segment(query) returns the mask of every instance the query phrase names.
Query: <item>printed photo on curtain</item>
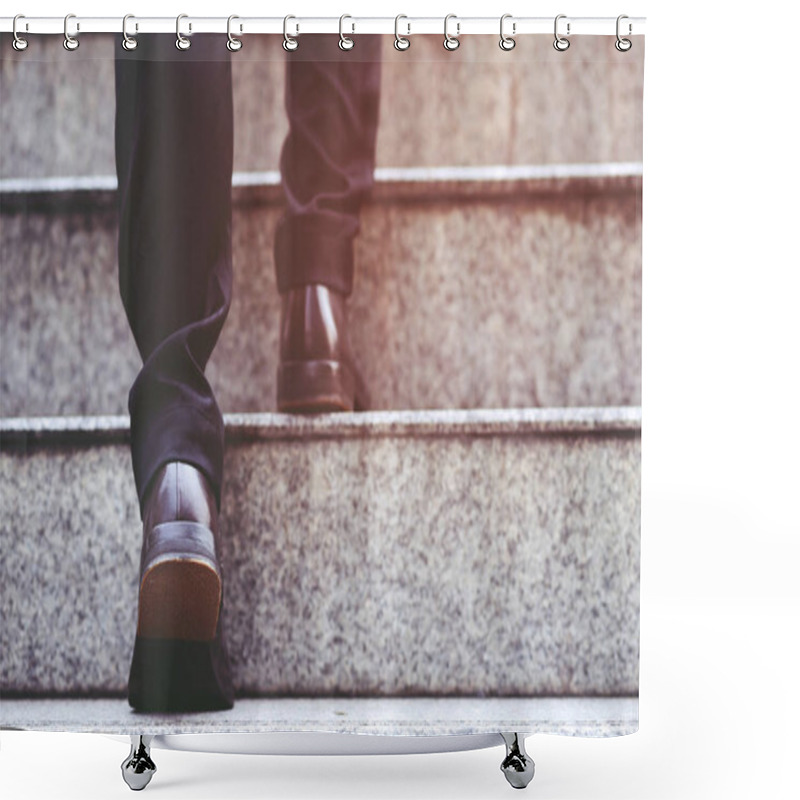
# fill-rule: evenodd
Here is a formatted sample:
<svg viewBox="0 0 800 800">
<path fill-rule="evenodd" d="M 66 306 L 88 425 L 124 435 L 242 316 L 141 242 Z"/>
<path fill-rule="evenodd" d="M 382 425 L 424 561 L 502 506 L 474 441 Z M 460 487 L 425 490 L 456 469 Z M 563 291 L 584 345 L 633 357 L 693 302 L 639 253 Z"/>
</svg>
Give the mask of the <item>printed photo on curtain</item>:
<svg viewBox="0 0 800 800">
<path fill-rule="evenodd" d="M 400 18 L 394 35 L 360 35 L 340 20 L 340 33 L 301 33 L 289 18 L 284 34 L 251 35 L 191 32 L 179 19 L 174 33 L 110 33 L 51 35 L 0 35 L 0 610 L 0 725 L 5 728 L 106 733 L 132 742 L 125 780 L 140 789 L 153 775 L 151 746 L 255 752 L 420 752 L 506 745 L 503 769 L 511 785 L 525 786 L 534 772 L 523 738 L 535 732 L 608 737 L 638 730 L 640 523 L 643 35 L 627 46 L 612 35 L 538 35 L 461 35 L 455 18 L 437 35 L 410 35 Z"/>
</svg>

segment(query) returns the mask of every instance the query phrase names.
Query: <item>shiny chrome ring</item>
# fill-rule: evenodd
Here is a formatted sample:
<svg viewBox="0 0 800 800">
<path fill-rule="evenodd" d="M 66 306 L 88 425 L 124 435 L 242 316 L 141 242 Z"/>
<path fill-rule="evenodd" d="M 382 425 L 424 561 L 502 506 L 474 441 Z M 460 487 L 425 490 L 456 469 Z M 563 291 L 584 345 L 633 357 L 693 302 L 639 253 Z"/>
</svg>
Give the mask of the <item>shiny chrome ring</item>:
<svg viewBox="0 0 800 800">
<path fill-rule="evenodd" d="M 63 45 L 66 50 L 71 51 L 75 51 L 79 47 L 79 43 L 78 39 L 70 35 L 68 31 L 68 23 L 71 18 L 76 18 L 76 14 L 66 14 L 64 22 L 64 40 Z M 79 31 L 79 24 L 77 24 L 76 30 Z"/>
<path fill-rule="evenodd" d="M 29 43 L 27 40 L 20 37 L 17 31 L 17 20 L 25 18 L 24 15 L 18 14 L 13 19 L 12 29 L 13 37 L 12 46 L 16 51 L 21 52 L 27 49 Z"/>
<path fill-rule="evenodd" d="M 227 30 L 228 40 L 226 44 L 229 51 L 234 52 L 238 52 L 243 46 L 241 39 L 234 37 L 231 31 L 231 24 L 234 19 L 240 19 L 235 14 L 228 17 Z"/>
<path fill-rule="evenodd" d="M 127 51 L 135 50 L 138 44 L 136 38 L 131 36 L 127 32 L 127 20 L 136 18 L 131 14 L 127 14 L 123 17 L 122 28 L 122 36 L 121 47 Z M 137 31 L 138 29 L 138 25 L 136 25 Z"/>
<path fill-rule="evenodd" d="M 513 14 L 504 14 L 500 20 L 500 38 L 499 47 L 505 51 L 510 51 L 515 47 L 516 41 L 511 36 L 507 36 L 504 32 L 504 23 L 507 18 L 512 18 Z M 512 23 L 512 34 L 516 34 L 516 23 Z"/>
<path fill-rule="evenodd" d="M 620 52 L 626 52 L 630 50 L 632 46 L 631 40 L 626 38 L 621 38 L 620 33 L 620 22 L 624 19 L 629 19 L 628 15 L 621 15 L 617 18 L 616 25 L 616 37 L 615 48 Z M 629 35 L 631 31 L 631 27 L 629 23 Z"/>
<path fill-rule="evenodd" d="M 176 45 L 177 49 L 184 51 L 188 49 L 191 44 L 190 40 L 182 35 L 180 29 L 180 23 L 183 18 L 188 18 L 188 14 L 179 14 L 176 20 Z M 191 22 L 189 28 L 191 32 Z"/>
<path fill-rule="evenodd" d="M 345 14 L 340 17 L 339 24 L 339 34 L 340 38 L 338 44 L 341 50 L 348 51 L 354 47 L 354 40 L 345 36 L 343 32 L 343 24 L 345 19 L 353 19 L 349 14 Z M 353 23 L 353 31 L 355 30 L 355 26 Z"/>
<path fill-rule="evenodd" d="M 566 19 L 566 14 L 560 14 L 555 17 L 554 28 L 554 35 L 555 37 L 553 45 L 556 50 L 560 52 L 566 51 L 570 45 L 570 41 L 565 37 L 560 36 L 558 29 L 558 24 L 560 19 Z M 568 21 L 567 26 L 567 36 L 570 32 L 570 24 Z"/>
<path fill-rule="evenodd" d="M 291 15 L 287 15 L 284 19 L 283 31 L 284 35 L 283 48 L 288 52 L 296 50 L 299 44 L 296 38 L 289 36 L 287 28 L 288 21 L 291 19 L 295 19 L 297 18 Z"/>
<path fill-rule="evenodd" d="M 407 19 L 406 15 L 400 14 L 395 19 L 395 38 L 394 47 L 399 51 L 404 51 L 408 49 L 411 43 L 409 38 L 401 37 L 399 34 L 399 19 Z M 408 35 L 410 35 L 410 23 L 407 23 L 408 31 Z"/>
<path fill-rule="evenodd" d="M 457 14 L 449 14 L 445 17 L 444 24 L 444 39 L 443 46 L 449 51 L 454 51 L 459 47 L 460 43 L 457 37 L 458 37 L 460 29 L 460 23 L 457 22 L 456 31 L 456 36 L 451 36 L 448 32 L 448 23 L 451 18 L 457 18 Z"/>
</svg>

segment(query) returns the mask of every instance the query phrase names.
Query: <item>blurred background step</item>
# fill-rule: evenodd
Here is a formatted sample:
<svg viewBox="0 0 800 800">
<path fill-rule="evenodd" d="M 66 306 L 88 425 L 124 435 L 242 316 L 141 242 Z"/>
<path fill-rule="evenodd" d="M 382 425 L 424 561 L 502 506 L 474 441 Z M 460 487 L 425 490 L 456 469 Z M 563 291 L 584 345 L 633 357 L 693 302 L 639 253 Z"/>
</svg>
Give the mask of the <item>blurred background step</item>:
<svg viewBox="0 0 800 800">
<path fill-rule="evenodd" d="M 526 36 L 510 53 L 499 50 L 497 36 L 471 36 L 456 52 L 444 53 L 440 36 L 416 36 L 407 52 L 396 52 L 391 35 L 384 37 L 377 166 L 417 166 L 642 161 L 642 96 L 644 41 L 627 53 L 618 53 L 608 36 L 579 36 L 565 53 L 555 52 L 550 36 Z M 13 51 L 10 34 L 0 35 L 0 93 L 3 97 L 3 112 L 0 116 L 0 178 L 101 175 L 114 172 L 114 54 L 121 37 L 96 34 L 86 38 L 76 52 L 66 52 L 58 36 L 34 37 L 25 53 Z M 285 54 L 279 36 L 245 37 L 245 46 L 233 58 L 235 134 L 234 167 L 238 172 L 277 169 L 279 151 L 287 129 L 283 102 Z M 347 58 L 359 58 L 357 45 Z"/>
<path fill-rule="evenodd" d="M 284 415 L 233 415 L 226 418 L 226 466 L 220 539 L 226 580 L 224 614 L 237 691 L 257 695 L 634 695 L 638 693 L 641 411 L 637 408 L 374 412 L 302 418 Z M 129 460 L 127 418 L 8 419 L 0 421 L 0 613 L 0 689 L 4 696 L 107 694 L 124 696 L 134 636 L 141 527 Z"/>
<path fill-rule="evenodd" d="M 395 169 L 381 168 L 372 201 L 363 208 L 361 234 L 356 240 L 356 281 L 351 303 L 351 336 L 377 409 L 639 405 L 641 398 L 641 163 L 620 163 Z M 0 408 L 5 416 L 126 413 L 128 390 L 141 364 L 119 298 L 116 261 L 115 177 L 46 179 L 6 179 L 0 182 L 0 364 Z M 207 371 L 224 412 L 262 412 L 274 409 L 280 303 L 274 279 L 273 234 L 283 206 L 277 172 L 235 174 L 233 307 Z"/>
</svg>

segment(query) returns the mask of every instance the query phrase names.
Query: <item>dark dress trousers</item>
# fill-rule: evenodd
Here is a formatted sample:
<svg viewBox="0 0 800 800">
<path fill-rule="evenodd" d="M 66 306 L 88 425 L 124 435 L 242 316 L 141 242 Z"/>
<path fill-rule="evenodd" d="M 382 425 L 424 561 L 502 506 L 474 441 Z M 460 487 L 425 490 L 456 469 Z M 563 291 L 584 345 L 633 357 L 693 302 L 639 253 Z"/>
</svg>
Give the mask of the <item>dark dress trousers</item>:
<svg viewBox="0 0 800 800">
<path fill-rule="evenodd" d="M 204 372 L 229 310 L 232 296 L 231 187 L 233 160 L 232 58 L 222 34 L 195 34 L 185 52 L 176 49 L 174 34 L 142 34 L 134 51 L 116 47 L 116 163 L 119 186 L 119 281 L 121 297 L 143 364 L 128 396 L 133 469 L 140 506 L 150 481 L 165 461 L 185 461 L 204 471 L 219 503 L 222 481 L 224 432 L 221 412 Z M 373 181 L 380 84 L 380 36 L 357 36 L 354 51 L 341 52 L 336 34 L 300 36 L 298 49 L 286 56 L 285 104 L 290 128 L 279 161 L 287 208 L 277 228 L 274 246 L 278 289 L 282 293 L 294 287 L 318 282 L 348 296 L 353 286 L 353 240 L 359 229 L 359 208 Z M 259 102 L 257 95 L 241 101 Z"/>
</svg>

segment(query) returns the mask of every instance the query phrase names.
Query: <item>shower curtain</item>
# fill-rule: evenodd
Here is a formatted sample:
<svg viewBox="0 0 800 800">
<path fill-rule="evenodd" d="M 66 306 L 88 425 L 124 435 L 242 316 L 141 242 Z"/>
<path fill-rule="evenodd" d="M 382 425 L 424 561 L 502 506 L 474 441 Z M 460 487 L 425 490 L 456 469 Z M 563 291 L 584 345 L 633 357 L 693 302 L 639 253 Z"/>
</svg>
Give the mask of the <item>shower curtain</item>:
<svg viewBox="0 0 800 800">
<path fill-rule="evenodd" d="M 324 731 L 392 736 L 473 735 L 514 731 L 611 736 L 638 728 L 641 369 L 642 36 L 625 52 L 611 36 L 576 36 L 565 49 L 548 36 L 528 36 L 500 48 L 497 36 L 470 36 L 443 48 L 443 36 L 354 35 L 244 36 L 241 48 L 221 34 L 144 34 L 126 49 L 119 34 L 82 34 L 72 50 L 58 36 L 34 36 L 22 51 L 0 36 L 1 413 L 0 722 L 4 728 L 158 734 Z"/>
</svg>

